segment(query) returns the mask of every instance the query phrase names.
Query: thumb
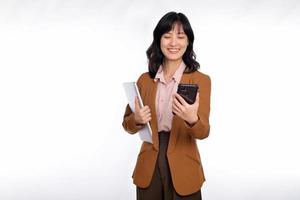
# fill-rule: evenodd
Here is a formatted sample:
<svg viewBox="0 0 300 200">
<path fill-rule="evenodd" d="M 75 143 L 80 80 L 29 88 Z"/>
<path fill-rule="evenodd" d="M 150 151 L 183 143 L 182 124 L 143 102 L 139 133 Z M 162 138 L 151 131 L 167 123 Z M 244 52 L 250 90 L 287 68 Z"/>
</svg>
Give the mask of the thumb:
<svg viewBox="0 0 300 200">
<path fill-rule="evenodd" d="M 136 95 L 135 100 L 135 109 L 136 111 L 141 109 L 140 108 L 138 97 Z"/>
</svg>

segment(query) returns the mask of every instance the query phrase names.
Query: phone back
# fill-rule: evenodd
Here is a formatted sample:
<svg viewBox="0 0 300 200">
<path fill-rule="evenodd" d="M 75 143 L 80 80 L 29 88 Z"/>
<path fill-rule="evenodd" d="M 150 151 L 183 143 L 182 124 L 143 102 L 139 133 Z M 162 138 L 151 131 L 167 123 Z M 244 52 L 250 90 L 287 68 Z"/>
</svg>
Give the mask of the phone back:
<svg viewBox="0 0 300 200">
<path fill-rule="evenodd" d="M 178 86 L 177 93 L 183 97 L 187 103 L 192 104 L 195 102 L 198 89 L 198 85 L 196 84 L 179 84 Z"/>
</svg>

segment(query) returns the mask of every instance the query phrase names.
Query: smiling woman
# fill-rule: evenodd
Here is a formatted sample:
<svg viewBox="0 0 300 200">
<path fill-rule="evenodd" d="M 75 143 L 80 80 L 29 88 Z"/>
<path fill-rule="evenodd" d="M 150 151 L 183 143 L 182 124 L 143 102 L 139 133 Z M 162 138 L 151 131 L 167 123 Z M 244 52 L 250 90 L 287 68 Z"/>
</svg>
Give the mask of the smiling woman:
<svg viewBox="0 0 300 200">
<path fill-rule="evenodd" d="M 165 58 L 175 61 L 179 62 L 183 61 L 186 65 L 185 72 L 193 72 L 200 68 L 200 64 L 196 60 L 196 56 L 193 50 L 194 34 L 191 26 L 188 19 L 184 14 L 180 13 L 170 12 L 165 15 L 159 22 L 155 28 L 153 35 L 153 41 L 147 51 L 147 56 L 149 61 L 148 65 L 151 78 L 154 78 L 158 69 L 163 63 L 167 65 Z"/>
<path fill-rule="evenodd" d="M 147 51 L 148 63 L 148 72 L 141 75 L 137 82 L 141 97 L 145 105 L 144 107 L 140 107 L 136 98 L 135 111 L 133 113 L 127 104 L 123 122 L 123 126 L 126 131 L 133 134 L 139 131 L 146 123 L 150 122 L 152 133 L 152 138 L 153 144 L 143 142 L 133 174 L 133 181 L 137 188 L 137 200 L 144 200 L 152 199 L 159 200 L 171 200 L 180 199 L 201 200 L 201 188 L 205 179 L 202 167 L 199 151 L 197 146 L 196 139 L 203 139 L 208 137 L 210 128 L 209 121 L 211 84 L 209 76 L 198 71 L 200 66 L 196 59 L 193 49 L 194 35 L 190 24 L 186 16 L 182 13 L 170 12 L 161 18 L 153 32 L 153 41 Z M 191 84 L 195 84 L 201 89 L 197 94 L 196 101 L 192 104 L 188 104 L 181 96 L 176 93 L 179 83 Z"/>
<path fill-rule="evenodd" d="M 165 56 L 166 59 L 174 61 L 179 61 L 180 63 L 182 57 L 185 52 L 188 45 L 188 40 L 186 34 L 185 34 L 181 23 L 178 22 L 173 25 L 172 30 L 164 34 L 161 38 L 161 42 L 160 47 L 162 52 Z"/>
</svg>

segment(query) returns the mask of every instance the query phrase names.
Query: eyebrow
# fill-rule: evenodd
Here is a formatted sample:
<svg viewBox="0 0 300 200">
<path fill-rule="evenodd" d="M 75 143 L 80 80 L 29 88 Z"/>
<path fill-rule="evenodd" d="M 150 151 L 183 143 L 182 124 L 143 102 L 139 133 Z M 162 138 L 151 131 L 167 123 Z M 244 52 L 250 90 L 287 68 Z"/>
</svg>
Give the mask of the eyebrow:
<svg viewBox="0 0 300 200">
<path fill-rule="evenodd" d="M 185 34 L 185 32 L 181 31 L 183 32 L 179 32 L 176 34 Z M 164 34 L 171 34 L 171 31 L 167 32 Z"/>
</svg>

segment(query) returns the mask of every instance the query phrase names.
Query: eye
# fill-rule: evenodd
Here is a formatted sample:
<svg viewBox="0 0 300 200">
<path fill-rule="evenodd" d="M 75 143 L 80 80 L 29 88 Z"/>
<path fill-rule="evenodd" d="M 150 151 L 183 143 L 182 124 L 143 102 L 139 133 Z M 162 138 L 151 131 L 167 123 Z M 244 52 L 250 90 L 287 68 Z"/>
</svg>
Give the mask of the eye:
<svg viewBox="0 0 300 200">
<path fill-rule="evenodd" d="M 186 36 L 183 34 L 178 34 L 178 38 L 180 39 L 184 39 Z"/>
</svg>

